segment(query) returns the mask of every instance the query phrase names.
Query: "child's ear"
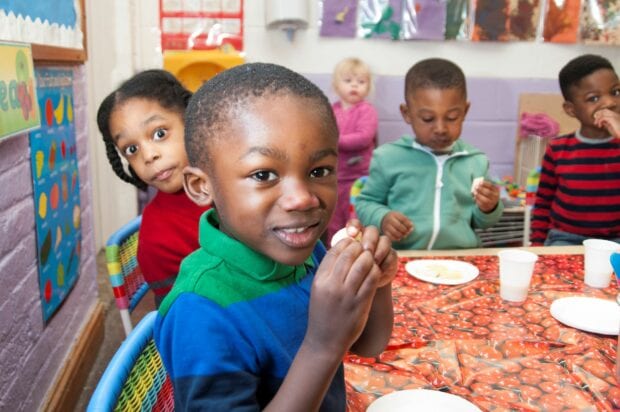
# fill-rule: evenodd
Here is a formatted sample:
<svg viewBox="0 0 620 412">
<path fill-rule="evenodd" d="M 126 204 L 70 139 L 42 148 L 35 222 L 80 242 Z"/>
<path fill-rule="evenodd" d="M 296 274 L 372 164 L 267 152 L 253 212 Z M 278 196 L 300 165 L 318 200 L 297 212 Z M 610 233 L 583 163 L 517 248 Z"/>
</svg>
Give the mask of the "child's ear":
<svg viewBox="0 0 620 412">
<path fill-rule="evenodd" d="M 467 101 L 466 103 L 464 115 L 463 117 L 465 117 L 467 114 L 469 110 L 471 105 L 470 101 Z"/>
<path fill-rule="evenodd" d="M 565 100 L 563 104 L 563 108 L 566 114 L 571 117 L 575 118 L 576 116 L 575 112 L 574 105 L 572 102 Z"/>
<path fill-rule="evenodd" d="M 402 103 L 399 107 L 401 115 L 406 123 L 409 124 L 411 124 L 412 123 L 410 118 L 409 116 L 408 107 L 406 103 Z"/>
<path fill-rule="evenodd" d="M 213 201 L 210 183 L 208 175 L 200 168 L 190 166 L 186 166 L 184 170 L 184 179 L 183 181 L 184 189 L 188 197 L 195 203 L 200 206 L 206 206 L 211 205 Z"/>
</svg>

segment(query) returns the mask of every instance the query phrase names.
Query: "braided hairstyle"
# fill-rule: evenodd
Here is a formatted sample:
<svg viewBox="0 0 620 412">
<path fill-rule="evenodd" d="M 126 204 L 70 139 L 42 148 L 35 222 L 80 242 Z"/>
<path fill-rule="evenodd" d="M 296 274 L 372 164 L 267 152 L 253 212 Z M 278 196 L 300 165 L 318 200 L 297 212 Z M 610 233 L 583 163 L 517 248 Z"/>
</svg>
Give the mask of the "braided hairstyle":
<svg viewBox="0 0 620 412">
<path fill-rule="evenodd" d="M 163 109 L 178 112 L 182 117 L 192 94 L 169 72 L 157 69 L 141 71 L 124 82 L 104 99 L 100 105 L 97 114 L 97 123 L 105 144 L 107 157 L 116 175 L 123 180 L 134 185 L 142 190 L 146 190 L 148 186 L 145 182 L 141 180 L 129 165 L 128 174 L 123 166 L 123 162 L 111 135 L 109 124 L 113 111 L 132 98 L 151 100 L 157 102 Z"/>
</svg>

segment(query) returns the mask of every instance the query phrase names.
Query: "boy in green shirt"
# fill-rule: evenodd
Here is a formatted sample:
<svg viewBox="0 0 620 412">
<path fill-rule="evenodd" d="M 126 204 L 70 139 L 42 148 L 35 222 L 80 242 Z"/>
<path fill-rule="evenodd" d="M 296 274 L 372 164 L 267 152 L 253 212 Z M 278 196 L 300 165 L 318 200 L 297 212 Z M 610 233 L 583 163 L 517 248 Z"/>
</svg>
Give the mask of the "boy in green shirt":
<svg viewBox="0 0 620 412">
<path fill-rule="evenodd" d="M 396 272 L 397 259 L 389 240 L 372 227 L 364 228 L 361 241 L 343 240 L 327 252 L 318 240 L 328 224 L 335 205 L 337 193 L 336 161 L 338 132 L 329 101 L 317 87 L 298 74 L 277 65 L 255 63 L 235 67 L 212 78 L 191 98 L 186 115 L 186 146 L 191 166 L 186 169 L 185 190 L 197 204 L 214 206 L 200 220 L 200 248 L 183 261 L 175 286 L 160 307 L 154 338 L 173 383 L 177 410 L 197 409 L 208 410 L 345 411 L 345 397 L 342 358 L 348 349 L 365 357 L 377 355 L 386 347 L 392 328 L 391 282 Z"/>
</svg>

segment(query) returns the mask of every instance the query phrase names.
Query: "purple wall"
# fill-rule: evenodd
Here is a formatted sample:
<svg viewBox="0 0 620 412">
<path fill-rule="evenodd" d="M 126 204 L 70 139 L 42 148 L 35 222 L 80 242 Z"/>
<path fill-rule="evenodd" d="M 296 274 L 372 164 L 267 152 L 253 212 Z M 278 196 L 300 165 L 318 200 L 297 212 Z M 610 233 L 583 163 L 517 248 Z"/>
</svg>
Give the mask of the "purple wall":
<svg viewBox="0 0 620 412">
<path fill-rule="evenodd" d="M 31 178 L 28 134 L 24 134 L 0 141 L 0 185 L 2 192 L 0 199 L 0 372 L 0 410 L 12 411 L 23 410 L 38 410 L 87 317 L 97 300 L 96 266 L 94 245 L 91 179 L 88 164 L 88 127 L 86 70 L 84 66 L 77 66 L 74 70 L 74 104 L 80 179 L 82 236 L 82 252 L 79 278 L 71 293 L 47 325 L 43 324 L 39 293 L 34 218 L 33 186 Z"/>
<path fill-rule="evenodd" d="M 463 128 L 463 139 L 487 153 L 491 163 L 491 175 L 500 178 L 514 173 L 513 169 L 518 121 L 518 102 L 520 93 L 559 93 L 557 79 L 518 79 L 496 78 L 469 78 L 467 82 L 469 99 L 472 104 Z M 383 143 L 395 140 L 405 133 L 411 134 L 411 129 L 402 119 L 398 107 L 404 100 L 404 76 L 376 76 L 374 80 L 375 90 L 370 99 L 377 109 L 379 118 L 379 142 Z M 321 87 L 333 102 L 337 98 L 331 88 L 331 74 L 310 74 L 306 76 Z"/>
</svg>

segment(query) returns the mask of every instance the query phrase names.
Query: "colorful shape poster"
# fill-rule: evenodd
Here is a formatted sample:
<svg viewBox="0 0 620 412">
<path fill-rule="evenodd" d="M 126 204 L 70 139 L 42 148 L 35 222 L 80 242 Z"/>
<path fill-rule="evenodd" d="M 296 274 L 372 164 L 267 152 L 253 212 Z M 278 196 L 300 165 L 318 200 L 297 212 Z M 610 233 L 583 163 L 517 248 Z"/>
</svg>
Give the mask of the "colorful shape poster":
<svg viewBox="0 0 620 412">
<path fill-rule="evenodd" d="M 30 133 L 31 160 L 35 211 L 35 220 L 38 256 L 39 287 L 44 321 L 47 322 L 66 298 L 77 280 L 79 272 L 81 232 L 78 163 L 76 149 L 75 127 L 73 111 L 73 74 L 71 70 L 52 68 L 37 68 L 35 72 L 42 124 L 39 130 Z"/>
<path fill-rule="evenodd" d="M 40 126 L 39 109 L 37 103 L 36 90 L 32 57 L 30 45 L 15 43 L 0 42 L 0 138 L 7 137 L 33 129 Z"/>
</svg>

